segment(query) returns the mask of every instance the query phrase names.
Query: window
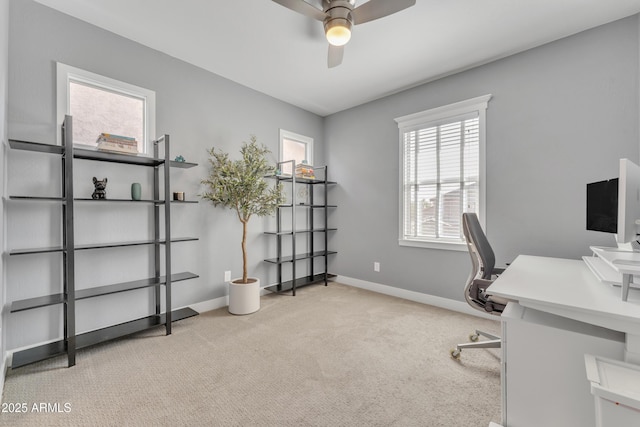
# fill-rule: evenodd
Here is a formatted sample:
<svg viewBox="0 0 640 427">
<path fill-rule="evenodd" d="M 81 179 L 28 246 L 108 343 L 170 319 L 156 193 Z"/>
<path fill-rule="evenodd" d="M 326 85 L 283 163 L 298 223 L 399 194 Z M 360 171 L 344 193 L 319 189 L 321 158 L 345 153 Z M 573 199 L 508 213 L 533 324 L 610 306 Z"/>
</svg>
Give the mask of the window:
<svg viewBox="0 0 640 427">
<path fill-rule="evenodd" d="M 58 123 L 62 123 L 65 114 L 73 115 L 73 137 L 74 143 L 93 147 L 97 146 L 96 140 L 101 133 L 108 133 L 135 138 L 138 143 L 138 153 L 147 153 L 149 144 L 155 137 L 155 92 L 57 62 L 57 99 Z"/>
<path fill-rule="evenodd" d="M 313 165 L 313 138 L 308 137 L 284 130 L 280 129 L 280 162 L 294 160 L 296 164 L 306 161 L 306 164 Z M 291 164 L 285 164 L 282 168 L 282 174 L 292 175 Z"/>
<path fill-rule="evenodd" d="M 466 250 L 462 227 L 461 217 L 463 212 L 475 212 L 484 223 L 484 153 L 486 108 L 491 94 L 398 118 L 400 137 L 400 230 L 399 245 L 458 250 Z"/>
</svg>

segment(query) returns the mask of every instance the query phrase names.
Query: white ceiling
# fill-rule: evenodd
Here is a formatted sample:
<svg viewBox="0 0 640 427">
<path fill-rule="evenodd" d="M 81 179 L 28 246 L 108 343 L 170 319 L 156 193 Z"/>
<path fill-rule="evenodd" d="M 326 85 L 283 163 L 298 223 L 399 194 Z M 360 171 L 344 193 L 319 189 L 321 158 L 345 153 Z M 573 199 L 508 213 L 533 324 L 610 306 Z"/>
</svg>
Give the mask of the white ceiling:
<svg viewBox="0 0 640 427">
<path fill-rule="evenodd" d="M 393 15 L 354 27 L 352 39 L 345 48 L 344 62 L 338 67 L 329 70 L 326 65 L 327 45 L 320 22 L 296 13 L 268 0 L 35 0 L 41 3 L 254 89 L 322 116 L 328 115 L 440 77 L 503 57 L 609 22 L 640 12 L 640 0 L 418 0 L 415 6 Z M 321 0 L 306 0 L 318 6 Z"/>
</svg>

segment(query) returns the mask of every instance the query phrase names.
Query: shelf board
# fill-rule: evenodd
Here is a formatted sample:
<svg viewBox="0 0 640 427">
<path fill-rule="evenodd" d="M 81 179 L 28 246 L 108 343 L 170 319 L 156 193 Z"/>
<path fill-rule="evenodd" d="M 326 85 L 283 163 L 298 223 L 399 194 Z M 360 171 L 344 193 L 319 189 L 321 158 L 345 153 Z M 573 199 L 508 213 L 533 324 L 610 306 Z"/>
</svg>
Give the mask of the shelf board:
<svg viewBox="0 0 640 427">
<path fill-rule="evenodd" d="M 318 283 L 324 282 L 325 278 L 325 273 L 310 276 L 302 277 L 295 280 L 296 289 L 305 286 Z M 293 281 L 289 281 L 266 287 L 264 289 L 274 293 L 278 293 L 289 292 L 293 290 Z M 327 280 L 331 280 L 338 276 L 334 275 L 336 274 L 327 273 Z"/>
<path fill-rule="evenodd" d="M 86 348 L 100 343 L 120 338 L 155 327 L 165 324 L 167 315 L 163 314 L 159 316 L 153 315 L 124 323 L 85 333 L 76 336 L 76 349 Z M 65 344 L 64 340 L 54 342 L 14 353 L 12 361 L 12 369 L 60 355 L 65 354 Z M 172 311 L 172 322 L 174 322 L 198 315 L 199 313 L 189 308 L 184 308 L 178 310 Z"/>
<path fill-rule="evenodd" d="M 37 308 L 59 304 L 64 303 L 65 301 L 64 294 L 58 293 L 59 294 L 48 295 L 40 297 L 32 298 L 21 300 L 14 301 L 11 305 L 10 313 L 12 313 Z"/>
<path fill-rule="evenodd" d="M 74 250 L 79 250 L 102 249 L 106 248 L 127 247 L 134 246 L 151 245 L 157 242 L 154 240 L 146 240 L 142 241 L 119 242 L 96 244 L 76 245 Z M 190 237 L 185 237 L 183 238 L 175 238 L 171 239 L 172 243 L 198 240 L 198 238 Z M 161 240 L 157 243 L 161 244 L 165 244 L 167 242 L 165 240 Z"/>
<path fill-rule="evenodd" d="M 80 300 L 116 293 L 145 288 L 160 286 L 166 284 L 166 276 L 161 276 L 159 279 L 151 278 L 115 284 L 77 290 L 75 293 L 75 299 Z M 11 305 L 11 313 L 64 303 L 64 294 L 60 293 L 51 295 L 14 301 Z M 199 277 L 198 275 L 190 272 L 183 272 L 181 273 L 172 274 L 172 283 L 183 281 Z"/>
<path fill-rule="evenodd" d="M 151 278 L 116 284 L 102 286 L 77 290 L 75 293 L 75 299 L 80 300 L 105 295 L 129 291 L 132 290 L 159 286 L 166 284 L 166 276 L 161 276 L 159 279 Z M 175 273 L 171 275 L 171 282 L 173 283 L 200 277 L 192 272 Z"/>
<path fill-rule="evenodd" d="M 164 163 L 165 159 L 143 156 L 145 155 L 135 155 L 102 151 L 96 149 L 84 148 L 74 148 L 74 158 L 87 160 L 91 160 L 118 163 L 145 166 L 158 166 Z M 197 166 L 197 163 L 185 162 L 177 162 L 172 160 L 170 163 L 170 167 L 179 168 L 191 168 Z"/>
<path fill-rule="evenodd" d="M 159 200 L 145 199 L 141 200 L 123 199 L 113 199 L 109 198 L 105 199 L 81 198 L 74 198 L 74 201 L 85 202 L 107 203 L 111 202 L 138 203 L 145 203 L 164 204 L 164 200 Z"/>
<path fill-rule="evenodd" d="M 60 202 L 64 203 L 65 199 L 61 197 L 39 196 L 9 196 L 9 200 L 16 201 L 24 201 L 47 202 Z"/>
<path fill-rule="evenodd" d="M 26 255 L 33 254 L 50 253 L 63 252 L 65 249 L 61 245 L 56 247 L 31 248 L 21 249 L 16 249 L 9 251 L 9 256 L 18 255 Z"/>
<path fill-rule="evenodd" d="M 74 158 L 101 161 L 148 166 L 157 166 L 164 163 L 164 159 L 142 156 L 124 154 L 102 151 L 96 149 L 84 148 L 74 148 Z M 12 149 L 40 152 L 55 154 L 64 154 L 64 146 L 9 139 L 9 144 Z M 198 166 L 198 163 L 186 162 L 179 162 L 172 160 L 170 166 L 176 168 L 190 168 Z"/>
<path fill-rule="evenodd" d="M 294 207 L 305 208 L 310 208 L 314 209 L 321 208 L 335 208 L 339 207 L 336 205 L 310 205 L 306 203 L 298 203 L 294 204 L 292 203 L 288 203 L 283 205 L 278 205 L 279 208 L 290 208 L 296 206 Z"/>
<path fill-rule="evenodd" d="M 64 154 L 64 147 L 59 145 L 46 144 L 40 143 L 9 139 L 9 145 L 12 149 L 16 149 L 37 152 L 49 153 L 54 154 Z"/>
<path fill-rule="evenodd" d="M 200 202 L 196 200 L 195 200 L 171 200 L 170 203 L 175 204 L 196 204 Z"/>
<path fill-rule="evenodd" d="M 197 163 L 185 162 L 180 162 L 173 160 L 170 161 L 170 166 L 176 168 L 190 168 L 198 166 L 198 164 Z"/>
<path fill-rule="evenodd" d="M 314 233 L 319 232 L 333 231 L 337 231 L 337 228 L 326 228 L 328 229 L 320 228 L 315 228 L 317 229 L 305 230 L 296 230 L 295 233 L 298 234 Z M 282 231 L 280 232 L 264 232 L 264 234 L 273 235 L 291 235 L 294 233 L 291 231 Z"/>
<path fill-rule="evenodd" d="M 65 344 L 64 340 L 54 342 L 13 353 L 11 367 L 13 369 L 60 355 L 65 354 Z"/>
<path fill-rule="evenodd" d="M 142 156 L 124 154 L 101 151 L 96 149 L 82 148 L 74 148 L 74 158 L 87 160 L 91 160 L 116 163 L 137 165 L 144 166 L 157 166 L 164 163 L 164 159 Z"/>
<path fill-rule="evenodd" d="M 166 320 L 166 315 L 162 314 L 159 316 L 153 315 L 143 318 L 127 322 L 90 332 L 84 333 L 76 337 L 76 349 L 81 349 L 103 342 L 119 338 L 157 326 L 165 324 Z M 172 323 L 176 321 L 195 316 L 200 313 L 188 307 L 182 309 L 171 311 Z"/>
<path fill-rule="evenodd" d="M 295 255 L 295 261 L 328 255 L 334 254 L 338 253 L 335 251 L 318 251 L 311 253 L 300 253 Z M 266 262 L 278 264 L 289 262 L 293 262 L 293 256 L 286 256 L 279 258 L 265 259 L 264 261 Z"/>
<path fill-rule="evenodd" d="M 310 184 L 314 185 L 315 184 L 324 184 L 326 180 L 318 179 L 314 179 L 302 178 L 296 177 L 295 182 L 297 183 Z M 275 179 L 279 181 L 286 181 L 288 182 L 293 181 L 292 176 L 276 175 L 270 175 L 265 177 L 267 178 Z M 331 181 L 326 181 L 326 184 L 333 185 L 337 184 L 337 182 Z"/>
<path fill-rule="evenodd" d="M 142 199 L 143 200 L 121 199 L 114 199 L 110 198 L 104 199 L 82 198 L 74 198 L 74 201 L 83 202 L 108 203 L 110 202 L 123 203 L 151 203 L 160 205 L 165 203 L 165 200 Z M 29 201 L 52 202 L 65 202 L 65 199 L 61 197 L 37 196 L 10 196 L 8 199 L 18 201 Z M 200 203 L 196 200 L 189 200 L 183 201 L 171 200 L 170 203 L 181 204 Z"/>
<path fill-rule="evenodd" d="M 111 243 L 75 245 L 75 251 L 85 250 L 111 248 L 137 246 L 156 244 L 155 240 L 145 240 L 143 241 L 115 242 Z M 17 249 L 9 251 L 9 255 L 24 255 L 46 253 L 62 252 L 66 249 L 60 246 L 56 247 L 35 248 L 21 249 Z M 181 238 L 175 238 L 171 239 L 172 243 L 191 241 L 195 241 L 199 238 L 191 237 L 185 237 Z M 160 240 L 158 244 L 165 244 L 166 240 Z"/>
<path fill-rule="evenodd" d="M 295 231 L 297 232 L 295 233 L 309 233 L 322 232 L 333 231 L 337 231 L 337 228 L 315 228 L 317 229 Z"/>
<path fill-rule="evenodd" d="M 286 235 L 291 235 L 294 233 L 291 231 L 282 231 L 280 232 L 264 232 L 264 234 L 271 235 L 279 236 Z"/>
<path fill-rule="evenodd" d="M 278 207 L 282 208 L 283 207 L 291 207 L 293 206 L 298 207 L 315 208 L 313 209 L 320 208 L 335 208 L 338 206 L 336 205 L 332 205 L 316 204 L 312 205 L 303 203 L 299 203 L 297 204 L 291 204 L 279 205 Z"/>
</svg>

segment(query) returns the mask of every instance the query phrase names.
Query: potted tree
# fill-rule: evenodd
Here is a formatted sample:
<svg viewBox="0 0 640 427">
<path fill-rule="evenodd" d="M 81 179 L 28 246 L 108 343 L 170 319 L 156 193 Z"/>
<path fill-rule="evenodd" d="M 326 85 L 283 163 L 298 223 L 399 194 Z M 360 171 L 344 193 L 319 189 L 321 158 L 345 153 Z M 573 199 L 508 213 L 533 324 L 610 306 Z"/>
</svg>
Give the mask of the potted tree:
<svg viewBox="0 0 640 427">
<path fill-rule="evenodd" d="M 255 136 L 251 135 L 249 143 L 243 142 L 240 152 L 242 158 L 238 160 L 231 160 L 228 154 L 214 148 L 208 150 L 209 155 L 210 171 L 208 176 L 200 182 L 206 186 L 206 191 L 199 197 L 212 202 L 214 206 L 222 206 L 236 211 L 238 218 L 242 225 L 242 239 L 241 243 L 243 262 L 242 278 L 235 279 L 229 282 L 229 312 L 233 314 L 250 314 L 260 309 L 260 282 L 258 278 L 248 277 L 247 268 L 247 253 L 246 242 L 248 222 L 252 216 L 263 216 L 272 215 L 278 206 L 284 202 L 284 194 L 281 184 L 269 185 L 264 177 L 275 173 L 275 167 L 270 165 L 267 156 L 270 152 L 266 146 L 258 144 Z"/>
</svg>

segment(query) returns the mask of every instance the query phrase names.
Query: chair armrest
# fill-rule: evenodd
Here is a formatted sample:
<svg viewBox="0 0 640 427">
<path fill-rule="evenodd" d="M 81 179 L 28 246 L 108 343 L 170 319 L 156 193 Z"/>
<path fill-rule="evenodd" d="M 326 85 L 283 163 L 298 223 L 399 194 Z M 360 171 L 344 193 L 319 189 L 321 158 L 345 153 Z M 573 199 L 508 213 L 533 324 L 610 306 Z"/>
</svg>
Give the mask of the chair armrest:
<svg viewBox="0 0 640 427">
<path fill-rule="evenodd" d="M 480 299 L 480 291 L 485 291 L 487 287 L 489 287 L 493 282 L 492 280 L 480 279 L 474 279 L 471 286 L 469 291 L 471 298 L 478 300 Z"/>
<path fill-rule="evenodd" d="M 499 275 L 503 273 L 506 269 L 507 268 L 493 268 L 492 272 L 490 273 L 493 275 Z"/>
</svg>

